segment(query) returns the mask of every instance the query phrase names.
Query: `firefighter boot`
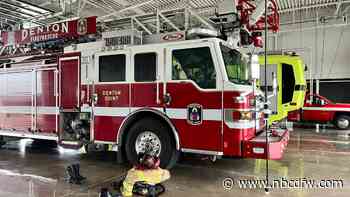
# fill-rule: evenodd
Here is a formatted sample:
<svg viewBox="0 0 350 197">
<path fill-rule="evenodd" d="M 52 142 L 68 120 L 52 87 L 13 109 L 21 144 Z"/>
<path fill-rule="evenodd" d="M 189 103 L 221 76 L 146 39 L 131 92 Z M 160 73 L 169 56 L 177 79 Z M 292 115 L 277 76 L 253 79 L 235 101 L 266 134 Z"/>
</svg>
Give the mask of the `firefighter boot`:
<svg viewBox="0 0 350 197">
<path fill-rule="evenodd" d="M 66 169 L 67 177 L 68 175 L 67 179 L 69 183 L 75 183 L 76 179 L 75 181 L 75 176 L 74 171 L 72 166 L 68 166 Z"/>
<path fill-rule="evenodd" d="M 75 164 L 72 165 L 72 166 L 74 178 L 73 179 L 75 184 L 79 184 L 80 185 L 82 180 L 83 179 L 79 178 L 79 171 L 77 169 Z"/>
<path fill-rule="evenodd" d="M 154 185 L 149 185 L 147 186 L 148 194 L 145 196 L 150 197 L 156 197 L 157 195 L 156 186 Z"/>
<path fill-rule="evenodd" d="M 99 197 L 112 197 L 107 188 L 101 188 L 101 190 L 99 194 Z"/>
<path fill-rule="evenodd" d="M 78 164 L 73 164 L 73 169 L 74 167 L 77 174 L 76 177 L 77 175 L 77 179 L 81 181 L 86 179 L 86 177 L 82 176 L 80 173 L 80 164 L 76 163 Z"/>
</svg>

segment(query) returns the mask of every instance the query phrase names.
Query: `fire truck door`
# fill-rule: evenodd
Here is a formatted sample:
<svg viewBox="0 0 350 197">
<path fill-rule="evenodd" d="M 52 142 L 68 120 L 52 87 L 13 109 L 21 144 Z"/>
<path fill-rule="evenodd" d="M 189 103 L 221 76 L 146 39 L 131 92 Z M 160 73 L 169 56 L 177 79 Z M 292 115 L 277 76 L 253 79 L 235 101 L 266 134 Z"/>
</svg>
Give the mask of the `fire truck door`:
<svg viewBox="0 0 350 197">
<path fill-rule="evenodd" d="M 182 151 L 187 152 L 194 152 L 208 154 L 217 154 L 221 152 L 222 128 L 222 91 L 217 79 L 218 73 L 218 67 L 216 59 L 216 55 L 214 49 L 210 43 L 202 43 L 194 45 L 177 45 L 167 49 L 166 56 L 166 72 L 165 96 L 168 103 L 166 109 L 166 113 L 175 125 L 179 133 Z"/>
<path fill-rule="evenodd" d="M 134 62 L 130 65 L 134 65 L 134 73 L 133 77 L 135 82 L 131 84 L 131 107 L 139 108 L 142 107 L 160 107 L 160 92 L 162 92 L 162 87 L 160 84 L 161 79 L 160 74 L 164 66 L 163 51 L 159 49 L 154 49 L 142 50 L 134 49 L 132 52 L 132 57 L 131 61 Z"/>
<path fill-rule="evenodd" d="M 95 67 L 97 70 L 95 78 L 96 80 L 93 86 L 94 95 L 95 99 L 93 109 L 94 114 L 93 137 L 95 141 L 112 142 L 116 142 L 117 132 L 124 119 L 130 112 L 129 99 L 131 85 L 129 81 L 131 76 L 130 72 L 131 68 L 130 63 L 130 56 L 129 51 L 122 50 L 124 51 L 103 52 L 95 55 Z"/>
<path fill-rule="evenodd" d="M 61 110 L 73 110 L 79 107 L 79 100 L 80 93 L 79 95 L 80 79 L 79 71 L 80 65 L 80 56 L 72 56 L 68 57 L 60 57 L 59 60 L 59 96 L 60 94 L 59 105 Z"/>
</svg>

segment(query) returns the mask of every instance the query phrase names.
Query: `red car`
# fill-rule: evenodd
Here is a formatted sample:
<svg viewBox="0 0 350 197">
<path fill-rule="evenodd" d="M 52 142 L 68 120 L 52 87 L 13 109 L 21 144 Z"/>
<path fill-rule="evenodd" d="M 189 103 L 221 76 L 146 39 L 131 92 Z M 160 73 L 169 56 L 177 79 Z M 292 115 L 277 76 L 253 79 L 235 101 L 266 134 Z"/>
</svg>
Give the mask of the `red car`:
<svg viewBox="0 0 350 197">
<path fill-rule="evenodd" d="M 339 129 L 345 130 L 346 129 L 350 129 L 350 104 L 340 103 L 335 103 L 331 101 L 326 98 L 316 94 L 308 94 L 305 98 L 304 107 L 300 110 L 289 113 L 288 118 L 291 121 L 313 122 L 320 123 L 331 123 L 335 125 Z"/>
</svg>

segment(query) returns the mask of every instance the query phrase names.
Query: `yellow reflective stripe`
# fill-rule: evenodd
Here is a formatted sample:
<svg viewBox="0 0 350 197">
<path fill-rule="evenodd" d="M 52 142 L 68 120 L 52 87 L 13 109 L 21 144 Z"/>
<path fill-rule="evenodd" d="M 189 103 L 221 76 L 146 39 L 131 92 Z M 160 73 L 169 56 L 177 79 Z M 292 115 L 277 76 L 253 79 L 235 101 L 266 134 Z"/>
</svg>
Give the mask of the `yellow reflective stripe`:
<svg viewBox="0 0 350 197">
<path fill-rule="evenodd" d="M 136 173 L 136 174 L 138 181 L 141 180 L 141 181 L 145 180 L 144 171 L 137 171 L 139 170 L 135 171 Z"/>
</svg>

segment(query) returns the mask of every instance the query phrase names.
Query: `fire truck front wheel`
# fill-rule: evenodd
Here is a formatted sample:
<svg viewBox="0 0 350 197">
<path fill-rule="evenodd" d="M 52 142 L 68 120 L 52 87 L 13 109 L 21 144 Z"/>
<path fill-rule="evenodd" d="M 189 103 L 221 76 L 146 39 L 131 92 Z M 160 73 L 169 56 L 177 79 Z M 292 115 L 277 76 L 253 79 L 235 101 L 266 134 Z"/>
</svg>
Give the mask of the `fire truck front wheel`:
<svg viewBox="0 0 350 197">
<path fill-rule="evenodd" d="M 135 123 L 130 129 L 126 138 L 125 148 L 126 156 L 130 163 L 135 164 L 137 163 L 137 157 L 138 153 L 142 153 L 148 151 L 160 158 L 160 167 L 165 168 L 171 168 L 176 164 L 177 158 L 178 153 L 175 147 L 175 143 L 170 132 L 168 127 L 160 121 L 154 118 L 144 118 Z"/>
<path fill-rule="evenodd" d="M 350 128 L 350 116 L 344 115 L 340 115 L 336 117 L 335 124 L 338 129 L 340 129 L 345 130 Z"/>
</svg>

